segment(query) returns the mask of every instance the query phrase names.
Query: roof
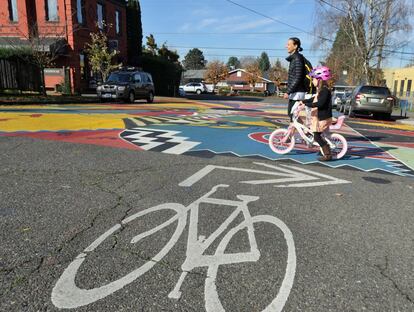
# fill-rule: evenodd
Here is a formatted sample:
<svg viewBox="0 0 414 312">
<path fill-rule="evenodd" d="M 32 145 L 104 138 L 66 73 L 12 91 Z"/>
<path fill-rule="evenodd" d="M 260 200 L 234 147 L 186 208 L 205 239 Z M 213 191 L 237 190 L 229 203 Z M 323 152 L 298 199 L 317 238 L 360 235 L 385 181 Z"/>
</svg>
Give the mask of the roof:
<svg viewBox="0 0 414 312">
<path fill-rule="evenodd" d="M 247 74 L 251 74 L 249 72 L 244 69 L 237 69 L 229 71 L 229 75 L 236 72 L 241 71 Z M 261 76 L 258 77 L 263 80 L 264 80 L 264 81 L 269 83 L 273 83 L 274 82 L 270 80 Z"/>
<path fill-rule="evenodd" d="M 186 79 L 204 79 L 204 75 L 206 71 L 207 70 L 203 69 L 201 70 L 187 70 L 183 72 L 183 78 Z"/>
</svg>

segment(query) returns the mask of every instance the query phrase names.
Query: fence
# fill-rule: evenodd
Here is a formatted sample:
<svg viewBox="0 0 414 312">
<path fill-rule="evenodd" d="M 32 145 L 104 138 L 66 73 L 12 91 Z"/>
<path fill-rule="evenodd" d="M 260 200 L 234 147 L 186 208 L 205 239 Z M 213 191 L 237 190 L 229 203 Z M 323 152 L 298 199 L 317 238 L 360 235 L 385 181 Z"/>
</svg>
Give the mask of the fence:
<svg viewBox="0 0 414 312">
<path fill-rule="evenodd" d="M 41 92 L 41 73 L 39 68 L 32 64 L 28 63 L 24 61 L 19 58 L 9 58 L 5 59 L 0 59 L 0 91 L 5 90 L 33 91 Z"/>
</svg>

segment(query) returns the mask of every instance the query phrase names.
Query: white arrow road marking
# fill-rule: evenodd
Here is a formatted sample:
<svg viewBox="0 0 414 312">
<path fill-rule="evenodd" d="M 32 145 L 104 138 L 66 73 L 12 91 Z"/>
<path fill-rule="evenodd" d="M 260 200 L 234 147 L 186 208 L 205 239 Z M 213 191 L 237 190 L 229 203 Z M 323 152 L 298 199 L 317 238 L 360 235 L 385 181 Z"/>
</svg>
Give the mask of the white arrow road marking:
<svg viewBox="0 0 414 312">
<path fill-rule="evenodd" d="M 300 168 L 301 167 L 286 165 L 270 165 L 257 162 L 253 164 L 273 169 L 272 171 L 266 171 L 253 169 L 208 165 L 178 185 L 184 187 L 189 187 L 196 183 L 206 176 L 215 169 L 253 173 L 275 176 L 280 178 L 265 179 L 259 180 L 240 181 L 240 183 L 256 185 L 271 184 L 276 184 L 275 187 L 308 187 L 351 183 L 350 181 L 340 179 L 327 175 Z M 322 179 L 327 179 L 324 181 L 317 181 Z M 303 182 L 301 183 L 291 183 L 293 182 Z M 282 183 L 289 183 L 287 184 L 280 184 Z"/>
<path fill-rule="evenodd" d="M 206 176 L 215 169 L 221 169 L 225 170 L 236 171 L 262 174 L 292 178 L 294 176 L 291 174 L 281 173 L 250 169 L 241 168 L 229 167 L 210 165 L 208 165 L 202 169 L 179 184 L 179 186 L 185 187 L 189 187 L 191 186 L 202 179 L 202 178 Z"/>
<path fill-rule="evenodd" d="M 302 183 L 291 184 L 283 185 L 276 185 L 274 186 L 280 188 L 287 187 L 308 187 L 329 185 L 338 184 L 347 184 L 352 182 L 345 180 L 336 178 L 331 176 L 301 168 L 296 166 L 284 165 L 275 166 L 262 163 L 255 163 L 255 164 L 263 166 L 295 175 L 296 173 L 296 177 L 286 182 L 317 180 L 321 178 L 327 179 L 329 181 L 325 181 Z M 284 182 L 285 181 L 265 180 L 260 180 L 256 181 L 243 181 L 239 183 L 254 184 L 268 184 L 280 182 Z M 308 174 L 301 174 L 294 171 L 294 170 Z M 284 169 L 286 168 L 294 169 L 292 170 Z"/>
</svg>

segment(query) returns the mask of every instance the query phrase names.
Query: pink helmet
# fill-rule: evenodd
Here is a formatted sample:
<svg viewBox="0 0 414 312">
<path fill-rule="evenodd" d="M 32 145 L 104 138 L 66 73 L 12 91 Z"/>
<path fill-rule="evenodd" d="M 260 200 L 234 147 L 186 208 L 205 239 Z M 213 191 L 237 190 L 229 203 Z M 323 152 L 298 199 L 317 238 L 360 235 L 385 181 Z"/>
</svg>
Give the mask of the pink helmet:
<svg viewBox="0 0 414 312">
<path fill-rule="evenodd" d="M 316 66 L 318 67 L 313 68 L 311 72 L 309 74 L 310 77 L 315 78 L 319 80 L 324 80 L 324 81 L 328 80 L 332 77 L 330 69 L 326 66 Z"/>
</svg>

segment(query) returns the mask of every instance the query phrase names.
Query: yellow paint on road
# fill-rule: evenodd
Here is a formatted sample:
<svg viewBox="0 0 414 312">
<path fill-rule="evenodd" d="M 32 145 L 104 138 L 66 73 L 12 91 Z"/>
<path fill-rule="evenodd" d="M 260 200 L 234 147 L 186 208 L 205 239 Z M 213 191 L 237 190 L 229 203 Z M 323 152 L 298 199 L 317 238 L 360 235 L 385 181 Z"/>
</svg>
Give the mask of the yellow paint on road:
<svg viewBox="0 0 414 312">
<path fill-rule="evenodd" d="M 5 132 L 28 131 L 50 131 L 69 130 L 74 131 L 88 129 L 86 130 L 107 129 L 125 129 L 124 121 L 121 119 L 131 117 L 131 115 L 123 114 L 56 114 L 52 113 L 42 114 L 16 113 L 0 113 L 0 131 Z"/>
<path fill-rule="evenodd" d="M 412 125 L 395 123 L 395 124 L 378 123 L 368 122 L 353 121 L 350 123 L 355 124 L 359 124 L 364 125 L 381 127 L 386 128 L 397 129 L 401 130 L 414 131 L 414 126 Z"/>
</svg>

